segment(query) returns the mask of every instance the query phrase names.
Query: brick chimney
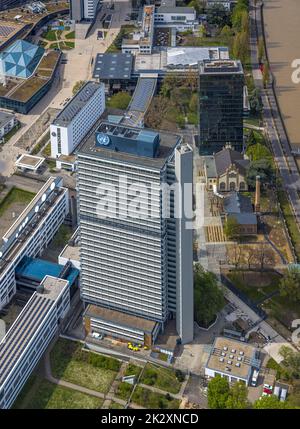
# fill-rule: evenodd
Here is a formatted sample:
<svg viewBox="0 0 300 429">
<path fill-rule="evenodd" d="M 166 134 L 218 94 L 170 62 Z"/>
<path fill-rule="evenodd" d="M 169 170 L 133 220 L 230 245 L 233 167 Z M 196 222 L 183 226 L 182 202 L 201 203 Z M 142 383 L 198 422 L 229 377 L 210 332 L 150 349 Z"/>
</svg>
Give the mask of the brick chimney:
<svg viewBox="0 0 300 429">
<path fill-rule="evenodd" d="M 261 189 L 260 176 L 256 176 L 256 184 L 255 201 L 255 212 L 260 212 L 260 207 Z"/>
</svg>

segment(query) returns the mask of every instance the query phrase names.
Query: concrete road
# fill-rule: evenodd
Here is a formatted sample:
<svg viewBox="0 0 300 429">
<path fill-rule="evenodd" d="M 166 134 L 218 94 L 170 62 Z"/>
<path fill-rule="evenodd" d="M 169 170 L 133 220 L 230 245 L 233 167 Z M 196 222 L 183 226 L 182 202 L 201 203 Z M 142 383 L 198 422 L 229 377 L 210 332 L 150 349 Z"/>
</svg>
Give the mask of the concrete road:
<svg viewBox="0 0 300 429">
<path fill-rule="evenodd" d="M 257 2 L 257 7 L 253 6 L 255 1 L 251 0 L 250 4 L 251 6 L 250 14 L 251 22 L 251 35 L 250 40 L 251 54 L 251 58 L 253 70 L 253 76 L 257 87 L 261 89 L 263 106 L 263 115 L 267 131 L 272 147 L 274 155 L 274 159 L 277 165 L 282 178 L 284 187 L 291 204 L 298 226 L 300 225 L 300 205 L 298 191 L 300 188 L 300 177 L 298 169 L 290 147 L 289 142 L 279 111 L 276 99 L 270 84 L 265 90 L 263 87 L 262 76 L 258 66 L 257 43 L 257 37 L 262 37 L 262 24 L 259 9 L 261 2 Z M 277 94 L 277 85 L 275 89 Z"/>
<path fill-rule="evenodd" d="M 300 149 L 300 130 L 299 126 L 300 114 L 300 84 L 292 82 L 292 74 L 295 69 L 291 67 L 293 61 L 300 58 L 300 40 L 299 36 L 300 22 L 300 4 L 299 0 L 264 0 L 264 23 L 268 55 L 271 69 L 276 81 L 276 91 L 281 111 L 283 115 L 289 138 L 292 148 Z"/>
</svg>

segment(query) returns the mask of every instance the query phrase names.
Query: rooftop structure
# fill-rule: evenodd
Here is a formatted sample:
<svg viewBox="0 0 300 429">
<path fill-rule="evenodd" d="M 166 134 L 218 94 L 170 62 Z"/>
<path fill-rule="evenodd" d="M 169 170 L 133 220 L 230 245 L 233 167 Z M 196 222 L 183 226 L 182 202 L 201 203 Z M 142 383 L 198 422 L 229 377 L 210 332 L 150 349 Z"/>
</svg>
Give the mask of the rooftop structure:
<svg viewBox="0 0 300 429">
<path fill-rule="evenodd" d="M 243 70 L 241 62 L 238 60 L 216 60 L 208 61 L 210 60 L 205 60 L 199 63 L 200 74 L 228 74 L 232 73 L 236 74 L 238 73 L 242 75 L 243 75 Z"/>
<path fill-rule="evenodd" d="M 124 162 L 147 166 L 160 169 L 165 163 L 180 140 L 180 136 L 167 132 L 157 131 L 149 129 L 146 130 L 120 124 L 112 124 L 107 121 L 102 121 L 97 130 L 96 135 L 89 136 L 82 146 L 80 150 L 83 153 L 101 157 L 111 160 L 120 160 Z M 144 142 L 145 146 L 151 149 L 151 157 L 147 154 L 143 156 L 138 145 L 140 141 Z M 127 142 L 135 142 L 134 146 L 130 146 Z M 112 149 L 117 147 L 118 151 Z"/>
<path fill-rule="evenodd" d="M 17 159 L 16 163 L 15 163 L 17 168 L 25 169 L 28 170 L 37 171 L 40 166 L 44 163 L 45 158 L 37 156 L 35 156 L 27 154 L 22 154 L 21 157 Z"/>
<path fill-rule="evenodd" d="M 12 220 L 12 223 L 4 233 L 0 246 L 0 309 L 10 301 L 16 290 L 15 269 L 24 256 L 29 256 L 34 257 L 41 253 L 51 240 L 64 220 L 69 211 L 68 190 L 62 187 L 62 180 L 58 176 L 57 178 L 51 177 L 42 187 L 36 195 L 17 218 Z"/>
<path fill-rule="evenodd" d="M 93 74 L 93 78 L 106 79 L 130 79 L 132 70 L 133 60 L 132 54 L 114 53 L 107 53 L 105 54 L 97 54 L 95 62 Z"/>
<path fill-rule="evenodd" d="M 50 126 L 51 148 L 51 157 L 58 159 L 62 155 L 70 156 L 76 148 L 100 118 L 105 109 L 105 91 L 103 83 L 88 81 L 83 86 L 68 103 L 64 109 L 59 113 Z M 65 160 L 61 160 L 62 163 L 69 163 Z"/>
<path fill-rule="evenodd" d="M 250 198 L 241 194 L 237 192 L 232 192 L 224 198 L 223 202 L 224 206 L 224 211 L 227 218 L 231 217 L 235 218 L 240 227 L 240 234 L 249 235 L 257 233 L 257 217 L 253 210 L 252 203 Z"/>
<path fill-rule="evenodd" d="M 131 53 L 139 52 L 145 54 L 150 54 L 152 53 L 154 33 L 154 23 L 155 5 L 145 5 L 143 9 L 142 27 L 140 32 L 135 32 L 132 39 L 123 39 L 122 44 L 122 53 Z"/>
<path fill-rule="evenodd" d="M 46 50 L 41 47 L 27 42 L 23 40 L 18 40 L 3 51 L 0 55 L 0 60 L 1 70 L 4 75 L 7 76 L 26 79 L 33 75 Z"/>
<path fill-rule="evenodd" d="M 55 334 L 60 319 L 64 317 L 69 308 L 70 300 L 70 294 L 68 288 L 68 281 L 47 276 L 43 280 L 40 286 L 39 291 L 34 293 L 24 308 L 3 339 L 0 343 L 0 408 L 10 408 L 43 353 Z"/>
<path fill-rule="evenodd" d="M 223 337 L 217 337 L 214 342 L 205 368 L 205 375 L 209 377 L 214 377 L 218 374 L 229 379 L 230 383 L 239 380 L 243 381 L 248 385 L 254 369 L 259 369 L 261 365 L 261 362 L 258 358 L 258 351 L 251 345 L 246 343 Z"/>
<path fill-rule="evenodd" d="M 181 68 L 195 66 L 193 67 L 198 67 L 198 62 L 205 60 L 224 60 L 229 58 L 229 52 L 228 47 L 179 47 L 175 48 L 167 48 L 167 59 L 166 68 Z"/>
<path fill-rule="evenodd" d="M 87 82 L 75 95 L 68 103 L 64 108 L 57 116 L 53 122 L 53 125 L 65 127 L 73 121 L 75 117 L 81 110 L 89 101 L 93 96 L 97 90 L 101 87 L 101 84 L 94 82 Z"/>
<path fill-rule="evenodd" d="M 24 61 L 24 66 L 21 64 L 17 65 L 18 60 L 16 60 L 14 66 L 11 62 L 12 67 L 9 72 L 16 72 L 16 76 L 10 75 L 5 76 L 5 85 L 0 83 L 0 107 L 13 110 L 25 114 L 38 102 L 49 89 L 53 81 L 55 72 L 61 55 L 60 51 L 47 51 L 38 64 L 36 64 L 37 57 L 33 58 L 32 62 L 27 67 Z M 37 65 L 33 74 L 28 77 L 28 75 L 35 65 Z M 12 56 L 18 58 L 17 54 L 12 55 Z M 29 62 L 29 57 L 25 60 Z M 26 53 L 23 57 L 27 57 Z"/>
<path fill-rule="evenodd" d="M 21 261 L 16 268 L 15 273 L 18 287 L 22 287 L 28 289 L 35 289 L 42 281 L 44 277 L 49 276 L 63 279 L 68 281 L 70 286 L 72 286 L 76 280 L 79 275 L 78 269 L 71 267 L 66 271 L 65 266 L 45 260 L 25 256 Z"/>
</svg>

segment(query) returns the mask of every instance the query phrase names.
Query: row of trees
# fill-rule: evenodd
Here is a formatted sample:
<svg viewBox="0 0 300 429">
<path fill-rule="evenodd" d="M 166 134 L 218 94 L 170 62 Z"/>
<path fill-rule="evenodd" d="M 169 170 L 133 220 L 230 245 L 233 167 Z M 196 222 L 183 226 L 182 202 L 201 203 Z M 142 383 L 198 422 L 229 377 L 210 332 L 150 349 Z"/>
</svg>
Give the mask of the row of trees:
<svg viewBox="0 0 300 429">
<path fill-rule="evenodd" d="M 195 319 L 199 325 L 206 327 L 210 325 L 214 320 L 218 312 L 223 308 L 225 304 L 224 297 L 222 292 L 219 288 L 217 278 L 215 274 L 204 270 L 204 269 L 200 264 L 196 264 L 194 270 L 194 311 Z"/>
<path fill-rule="evenodd" d="M 257 409 L 290 409 L 299 408 L 299 398 L 295 395 L 291 396 L 288 401 L 282 402 L 274 395 L 264 396 L 255 401 L 253 405 L 248 401 L 248 387 L 241 381 L 237 382 L 230 388 L 228 380 L 218 375 L 210 381 L 208 385 L 208 406 L 212 409 L 248 409 L 252 408 Z"/>
</svg>

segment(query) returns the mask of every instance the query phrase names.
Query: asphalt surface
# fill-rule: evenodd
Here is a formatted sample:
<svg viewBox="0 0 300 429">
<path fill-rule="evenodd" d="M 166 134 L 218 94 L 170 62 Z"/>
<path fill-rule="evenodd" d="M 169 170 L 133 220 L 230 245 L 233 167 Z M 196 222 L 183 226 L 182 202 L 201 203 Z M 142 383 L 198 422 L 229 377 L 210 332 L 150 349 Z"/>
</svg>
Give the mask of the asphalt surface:
<svg viewBox="0 0 300 429">
<path fill-rule="evenodd" d="M 266 128 L 272 147 L 274 155 L 274 159 L 278 167 L 284 188 L 290 201 L 299 228 L 300 222 L 300 205 L 298 191 L 300 188 L 300 175 L 294 157 L 293 157 L 289 142 L 279 110 L 275 94 L 271 85 L 264 89 L 263 86 L 262 76 L 258 65 L 257 44 L 258 38 L 262 36 L 262 24 L 259 9 L 261 2 L 257 3 L 255 8 L 253 0 L 250 1 L 251 7 L 250 11 L 251 27 L 251 34 L 250 41 L 252 68 L 256 87 L 260 88 L 262 97 L 263 107 L 263 115 Z"/>
</svg>

